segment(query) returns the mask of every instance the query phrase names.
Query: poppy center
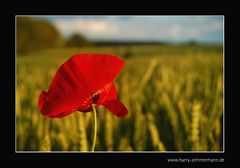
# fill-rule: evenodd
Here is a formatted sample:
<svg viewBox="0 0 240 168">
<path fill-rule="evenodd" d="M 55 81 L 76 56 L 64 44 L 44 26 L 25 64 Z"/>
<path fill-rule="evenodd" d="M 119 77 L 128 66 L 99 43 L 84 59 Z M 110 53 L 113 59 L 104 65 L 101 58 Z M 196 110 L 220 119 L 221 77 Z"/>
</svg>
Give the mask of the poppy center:
<svg viewBox="0 0 240 168">
<path fill-rule="evenodd" d="M 97 104 L 98 99 L 99 101 L 100 94 L 96 92 L 93 94 L 92 93 L 92 97 L 91 97 L 94 104 Z"/>
</svg>

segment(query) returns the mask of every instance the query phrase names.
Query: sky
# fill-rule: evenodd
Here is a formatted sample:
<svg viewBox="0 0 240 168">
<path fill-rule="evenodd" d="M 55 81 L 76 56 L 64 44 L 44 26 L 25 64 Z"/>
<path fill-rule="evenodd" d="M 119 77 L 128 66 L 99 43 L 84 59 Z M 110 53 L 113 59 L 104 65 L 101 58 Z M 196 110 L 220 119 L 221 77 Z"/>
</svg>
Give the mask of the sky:
<svg viewBox="0 0 240 168">
<path fill-rule="evenodd" d="M 192 40 L 199 42 L 208 43 L 224 43 L 224 16 L 218 15 L 209 15 L 211 16 L 203 15 L 192 15 L 183 16 L 173 15 L 169 16 L 163 15 L 152 16 L 154 15 L 140 16 L 135 15 L 129 16 L 120 16 L 102 16 L 104 15 L 97 16 L 91 15 L 87 16 L 83 15 L 77 16 L 61 16 L 58 15 L 54 16 L 34 16 L 36 17 L 40 17 L 49 21 L 53 23 L 64 37 L 69 37 L 73 33 L 80 33 L 91 40 L 101 40 L 112 41 L 116 40 L 120 41 L 137 40 L 142 41 L 171 42 L 175 43 L 182 42 L 186 42 Z"/>
</svg>

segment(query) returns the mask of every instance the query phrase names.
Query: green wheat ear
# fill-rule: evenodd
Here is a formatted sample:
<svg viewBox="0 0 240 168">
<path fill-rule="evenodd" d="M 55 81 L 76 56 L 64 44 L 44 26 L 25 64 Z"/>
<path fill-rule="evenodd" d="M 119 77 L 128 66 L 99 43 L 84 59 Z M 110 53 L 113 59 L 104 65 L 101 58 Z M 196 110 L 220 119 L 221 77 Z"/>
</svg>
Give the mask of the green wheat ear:
<svg viewBox="0 0 240 168">
<path fill-rule="evenodd" d="M 88 151 L 88 145 L 87 141 L 86 130 L 84 117 L 83 115 L 85 114 L 80 113 L 76 116 L 78 116 L 78 128 L 79 144 L 79 150 L 82 151 Z"/>
<path fill-rule="evenodd" d="M 105 123 L 105 140 L 106 146 L 108 151 L 113 151 L 113 133 L 112 114 L 108 112 L 106 112 L 105 115 L 106 116 Z"/>
<path fill-rule="evenodd" d="M 147 130 L 146 125 L 146 119 L 142 111 L 141 103 L 137 103 L 137 101 L 134 105 L 135 109 L 134 108 L 135 112 L 134 127 L 133 138 L 134 144 L 136 149 L 134 149 L 140 151 L 144 150 L 146 141 L 146 134 Z"/>
<path fill-rule="evenodd" d="M 129 147 L 128 149 L 129 143 L 129 141 L 127 137 L 123 136 L 122 136 L 120 140 L 119 149 L 121 151 L 128 151 Z"/>
<path fill-rule="evenodd" d="M 181 100 L 179 101 L 178 101 L 177 105 L 178 105 L 180 117 L 181 117 L 181 121 L 182 121 L 184 129 L 187 135 L 189 133 L 190 127 L 190 123 L 189 118 L 186 111 L 184 104 L 185 103 Z"/>
<path fill-rule="evenodd" d="M 154 146 L 155 150 L 164 151 L 166 151 L 166 147 L 165 147 L 163 142 L 161 141 L 160 137 L 160 133 L 156 125 L 155 126 L 154 117 L 149 111 L 147 114 L 147 117 L 148 127 L 150 134 L 151 138 L 153 146 Z"/>
<path fill-rule="evenodd" d="M 46 135 L 44 139 L 42 144 L 41 145 L 40 150 L 43 151 L 51 151 L 51 143 L 50 136 L 48 135 Z"/>
<path fill-rule="evenodd" d="M 62 133 L 58 133 L 56 137 L 57 141 L 59 142 L 60 146 L 63 151 L 67 151 L 69 147 L 68 142 L 66 136 Z"/>
<path fill-rule="evenodd" d="M 192 117 L 191 134 L 191 139 L 193 146 L 192 145 L 192 150 L 199 150 L 200 148 L 200 142 L 199 144 L 200 136 L 200 128 L 199 130 L 200 122 L 201 110 L 201 106 L 202 106 L 200 102 L 194 101 L 192 112 Z"/>
<path fill-rule="evenodd" d="M 157 60 L 154 59 L 152 60 L 151 61 L 147 69 L 147 70 L 144 75 L 139 85 L 139 90 L 141 91 L 146 85 L 149 81 L 152 76 L 153 73 L 155 69 L 158 64 Z"/>
</svg>

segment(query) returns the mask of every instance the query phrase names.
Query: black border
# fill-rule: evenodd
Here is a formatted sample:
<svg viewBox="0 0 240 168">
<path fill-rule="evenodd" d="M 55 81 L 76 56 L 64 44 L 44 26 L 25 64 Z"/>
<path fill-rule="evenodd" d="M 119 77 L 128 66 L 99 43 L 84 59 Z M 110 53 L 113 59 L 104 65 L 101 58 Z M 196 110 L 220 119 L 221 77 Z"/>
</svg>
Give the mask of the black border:
<svg viewBox="0 0 240 168">
<path fill-rule="evenodd" d="M 9 103 L 8 104 L 10 107 L 10 118 L 7 122 L 8 127 L 9 125 L 10 130 L 6 131 L 9 135 L 11 141 L 7 141 L 6 146 L 8 150 L 8 160 L 12 160 L 17 163 L 27 162 L 31 162 L 36 164 L 39 166 L 50 166 L 50 162 L 55 166 L 56 163 L 63 166 L 65 162 L 67 166 L 75 165 L 78 166 L 84 165 L 89 166 L 94 165 L 100 163 L 106 163 L 107 165 L 118 166 L 127 166 L 125 162 L 133 164 L 137 163 L 139 165 L 149 163 L 149 166 L 160 166 L 166 164 L 166 165 L 171 165 L 176 163 L 168 163 L 167 160 L 169 158 L 190 158 L 188 159 L 197 158 L 224 158 L 224 164 L 227 161 L 226 154 L 229 153 L 227 146 L 227 137 L 228 133 L 226 125 L 230 121 L 225 120 L 225 153 L 110 153 L 112 152 L 106 153 L 57 153 L 15 153 L 15 112 L 15 95 L 15 35 L 15 15 L 29 15 L 27 14 L 35 15 L 45 15 L 42 13 L 46 13 L 41 10 L 30 9 L 26 12 L 21 10 L 18 11 L 14 10 L 9 12 L 11 28 L 9 34 L 11 34 L 10 47 L 10 66 L 10 75 L 10 79 L 7 83 L 7 94 L 8 96 L 10 91 Z M 228 60 L 228 55 L 226 52 L 228 51 L 227 42 L 226 32 L 228 29 L 227 25 L 229 16 L 227 12 L 223 10 L 218 11 L 214 10 L 182 10 L 179 14 L 179 11 L 160 10 L 161 15 L 189 15 L 191 12 L 191 15 L 224 15 L 225 25 L 225 47 L 224 51 L 225 56 L 225 101 L 224 112 L 229 110 L 226 110 L 227 102 L 226 98 L 228 94 L 226 92 L 226 88 L 228 85 L 226 82 L 227 77 L 226 70 L 229 66 L 227 64 Z M 74 10 L 70 12 L 62 12 L 63 10 L 59 9 L 61 15 L 67 15 L 71 13 L 71 15 L 83 15 L 95 15 L 97 14 L 104 15 L 159 15 L 159 10 L 113 10 L 86 10 Z M 57 13 L 55 12 L 47 12 L 47 16 L 48 15 L 54 15 Z M 225 112 L 225 119 L 228 118 Z M 214 164 L 218 165 L 223 163 L 215 163 Z M 109 161 L 114 164 L 112 165 Z M 198 164 L 202 163 L 196 162 Z"/>
</svg>

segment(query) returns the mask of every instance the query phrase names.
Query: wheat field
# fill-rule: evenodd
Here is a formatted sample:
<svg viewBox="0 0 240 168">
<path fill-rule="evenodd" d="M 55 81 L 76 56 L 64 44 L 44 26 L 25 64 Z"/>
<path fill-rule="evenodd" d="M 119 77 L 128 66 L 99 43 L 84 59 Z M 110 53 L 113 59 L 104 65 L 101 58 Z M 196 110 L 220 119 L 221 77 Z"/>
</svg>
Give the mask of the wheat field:
<svg viewBox="0 0 240 168">
<path fill-rule="evenodd" d="M 77 53 L 97 53 L 114 54 L 123 58 L 127 63 L 115 81 L 119 98 L 129 110 L 129 114 L 124 118 L 120 119 L 111 114 L 108 110 L 100 106 L 97 110 L 98 118 L 98 133 L 95 151 L 200 151 L 223 151 L 224 120 L 223 49 L 221 46 L 171 46 L 147 45 L 145 46 L 128 46 L 56 49 L 41 50 L 24 55 L 16 55 L 16 62 L 16 151 L 89 151 L 91 146 L 93 133 L 93 114 L 76 112 L 64 118 L 58 119 L 50 119 L 45 117 L 39 112 L 37 104 L 39 95 L 42 90 L 47 90 L 52 78 L 60 65 L 71 56 Z"/>
</svg>

